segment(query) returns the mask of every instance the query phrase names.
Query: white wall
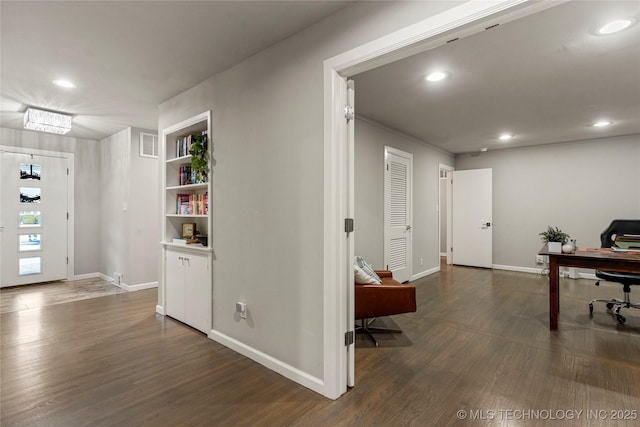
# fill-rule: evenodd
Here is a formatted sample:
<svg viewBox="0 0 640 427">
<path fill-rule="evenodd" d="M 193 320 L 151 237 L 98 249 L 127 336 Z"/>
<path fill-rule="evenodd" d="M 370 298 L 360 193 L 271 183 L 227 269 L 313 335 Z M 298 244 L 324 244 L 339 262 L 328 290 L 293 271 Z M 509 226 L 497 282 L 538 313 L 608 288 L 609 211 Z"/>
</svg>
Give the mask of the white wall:
<svg viewBox="0 0 640 427">
<path fill-rule="evenodd" d="M 383 268 L 384 245 L 383 236 L 384 196 L 383 192 L 384 172 L 384 146 L 389 146 L 413 154 L 413 269 L 412 274 L 416 275 L 439 267 L 439 218 L 437 209 L 439 202 L 439 163 L 454 165 L 453 155 L 434 149 L 415 139 L 386 129 L 372 122 L 356 119 L 355 126 L 355 237 L 356 254 L 362 256 L 376 268 Z M 424 265 L 420 265 L 420 258 L 424 259 Z M 357 81 L 356 83 L 356 106 L 357 104 Z"/>
<path fill-rule="evenodd" d="M 477 154 L 456 155 L 456 170 L 487 168 L 493 168 L 493 249 L 493 263 L 499 265 L 535 268 L 535 255 L 543 245 L 538 235 L 548 225 L 557 226 L 577 240 L 579 246 L 600 246 L 599 235 L 614 218 L 640 218 L 640 135 L 580 141 L 548 146 L 502 150 Z"/>
<path fill-rule="evenodd" d="M 115 272 L 123 274 L 122 280 L 127 286 L 139 285 L 158 281 L 159 260 L 157 256 L 159 245 L 158 231 L 160 227 L 159 203 L 157 190 L 159 183 L 157 159 L 139 157 L 139 139 L 140 129 L 127 128 L 100 141 L 100 161 L 101 177 L 99 199 L 103 220 L 100 228 L 101 242 L 101 256 L 100 273 L 113 278 Z M 148 133 L 156 133 L 155 131 L 143 130 Z"/>
<path fill-rule="evenodd" d="M 99 197 L 100 191 L 100 154 L 98 141 L 93 140 L 81 139 L 39 132 L 5 128 L 0 128 L 0 145 L 28 148 L 51 151 L 73 153 L 75 176 L 74 183 L 75 205 L 74 273 L 78 275 L 98 272 L 100 264 L 100 227 L 102 214 L 96 201 Z"/>
<path fill-rule="evenodd" d="M 131 127 L 131 161 L 129 199 L 129 211 L 130 217 L 129 226 L 130 264 L 130 282 L 125 283 L 140 285 L 159 281 L 159 260 L 157 255 L 160 241 L 157 233 L 161 226 L 160 219 L 160 203 L 157 189 L 160 184 L 159 167 L 159 160 L 156 158 L 140 157 L 140 132 L 157 134 L 157 130 L 143 130 Z"/>
<path fill-rule="evenodd" d="M 213 272 L 213 326 L 215 330 L 316 378 L 323 377 L 323 60 L 457 5 L 460 2 L 410 2 L 394 3 L 364 2 L 354 4 L 307 29 L 160 105 L 159 130 L 206 110 L 212 110 L 212 138 L 215 164 L 212 176 L 211 212 L 213 220 L 212 238 L 215 258 Z M 235 301 L 247 302 L 251 322 L 235 320 Z"/>
<path fill-rule="evenodd" d="M 129 280 L 131 273 L 129 261 L 130 256 L 129 239 L 129 211 L 123 209 L 129 202 L 130 162 L 130 130 L 127 128 L 100 141 L 100 169 L 102 173 L 98 200 L 102 214 L 102 225 L 99 229 L 100 234 L 101 254 L 100 272 L 113 279 L 115 271 L 124 275 L 122 279 L 125 283 Z"/>
</svg>

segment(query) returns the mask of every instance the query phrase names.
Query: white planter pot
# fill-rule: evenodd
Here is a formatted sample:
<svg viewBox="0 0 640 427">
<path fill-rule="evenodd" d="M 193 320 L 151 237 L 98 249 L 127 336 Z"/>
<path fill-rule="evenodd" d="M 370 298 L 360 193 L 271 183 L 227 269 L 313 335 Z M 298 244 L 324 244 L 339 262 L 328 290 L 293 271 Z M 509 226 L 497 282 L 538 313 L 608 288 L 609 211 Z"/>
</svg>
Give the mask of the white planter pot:
<svg viewBox="0 0 640 427">
<path fill-rule="evenodd" d="M 558 253 L 562 253 L 562 243 L 560 242 L 549 242 L 548 245 L 548 250 L 549 252 Z"/>
</svg>

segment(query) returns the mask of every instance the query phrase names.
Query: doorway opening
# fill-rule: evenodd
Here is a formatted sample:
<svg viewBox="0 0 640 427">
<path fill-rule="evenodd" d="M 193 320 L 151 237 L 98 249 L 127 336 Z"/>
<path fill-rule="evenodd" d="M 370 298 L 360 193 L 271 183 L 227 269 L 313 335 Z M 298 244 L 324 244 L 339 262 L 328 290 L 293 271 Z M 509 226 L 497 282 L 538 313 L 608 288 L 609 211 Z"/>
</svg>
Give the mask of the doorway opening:
<svg viewBox="0 0 640 427">
<path fill-rule="evenodd" d="M 341 102 L 342 94 L 346 92 L 346 78 L 445 44 L 452 36 L 458 39 L 483 31 L 495 24 L 505 23 L 556 5 L 545 2 L 532 4 L 523 0 L 499 0 L 495 2 L 467 2 L 418 23 L 326 60 L 324 64 L 324 299 L 323 323 L 324 337 L 324 370 L 323 394 L 331 398 L 337 398 L 347 390 L 348 365 L 353 366 L 353 353 L 344 339 L 353 331 L 348 330 L 348 313 L 353 312 L 353 300 L 349 298 L 349 272 L 353 260 L 347 256 L 348 235 L 345 231 L 345 219 L 349 218 L 349 206 L 353 206 L 353 195 L 350 177 L 353 173 L 353 156 L 347 155 L 350 150 L 343 145 L 348 123 L 344 118 L 345 105 Z"/>
</svg>

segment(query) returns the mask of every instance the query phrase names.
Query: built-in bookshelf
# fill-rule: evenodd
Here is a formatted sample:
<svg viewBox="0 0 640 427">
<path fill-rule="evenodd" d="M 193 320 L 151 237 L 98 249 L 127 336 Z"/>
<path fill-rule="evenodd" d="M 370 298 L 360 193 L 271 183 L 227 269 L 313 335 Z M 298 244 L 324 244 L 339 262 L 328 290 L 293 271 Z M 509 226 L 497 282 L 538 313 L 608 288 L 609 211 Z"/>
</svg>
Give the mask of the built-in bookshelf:
<svg viewBox="0 0 640 427">
<path fill-rule="evenodd" d="M 210 122 L 210 112 L 205 112 L 168 128 L 163 131 L 164 174 L 163 181 L 164 192 L 163 203 L 164 217 L 163 244 L 169 246 L 176 245 L 184 247 L 184 242 L 180 241 L 183 237 L 183 223 L 196 223 L 196 234 L 202 237 L 206 236 L 206 244 L 199 243 L 192 243 L 188 245 L 189 249 L 200 250 L 211 250 L 211 239 L 208 238 L 211 225 L 209 199 L 211 184 L 211 174 L 206 178 L 199 174 L 195 173 L 190 152 L 192 142 L 196 136 L 206 136 L 208 141 Z"/>
<path fill-rule="evenodd" d="M 207 111 L 162 130 L 161 148 L 162 164 L 162 252 L 162 278 L 159 290 L 158 313 L 168 315 L 208 334 L 211 328 L 213 240 L 211 234 L 212 227 L 210 199 L 212 175 L 211 162 L 211 151 L 212 143 L 210 139 L 211 112 Z M 206 156 L 208 171 L 208 177 L 194 172 L 198 167 L 190 150 L 191 144 L 201 142 L 204 135 L 207 139 L 208 147 Z M 195 236 L 185 238 L 185 233 L 193 234 L 195 229 Z"/>
</svg>

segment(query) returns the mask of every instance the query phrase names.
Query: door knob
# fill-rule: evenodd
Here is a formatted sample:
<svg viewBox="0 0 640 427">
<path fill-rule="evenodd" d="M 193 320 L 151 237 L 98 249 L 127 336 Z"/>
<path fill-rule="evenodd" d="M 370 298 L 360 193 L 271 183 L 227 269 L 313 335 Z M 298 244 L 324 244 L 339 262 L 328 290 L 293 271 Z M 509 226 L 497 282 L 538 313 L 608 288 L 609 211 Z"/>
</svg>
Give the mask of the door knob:
<svg viewBox="0 0 640 427">
<path fill-rule="evenodd" d="M 410 225 L 406 225 L 406 229 L 407 231 L 411 230 L 412 226 Z"/>
</svg>

